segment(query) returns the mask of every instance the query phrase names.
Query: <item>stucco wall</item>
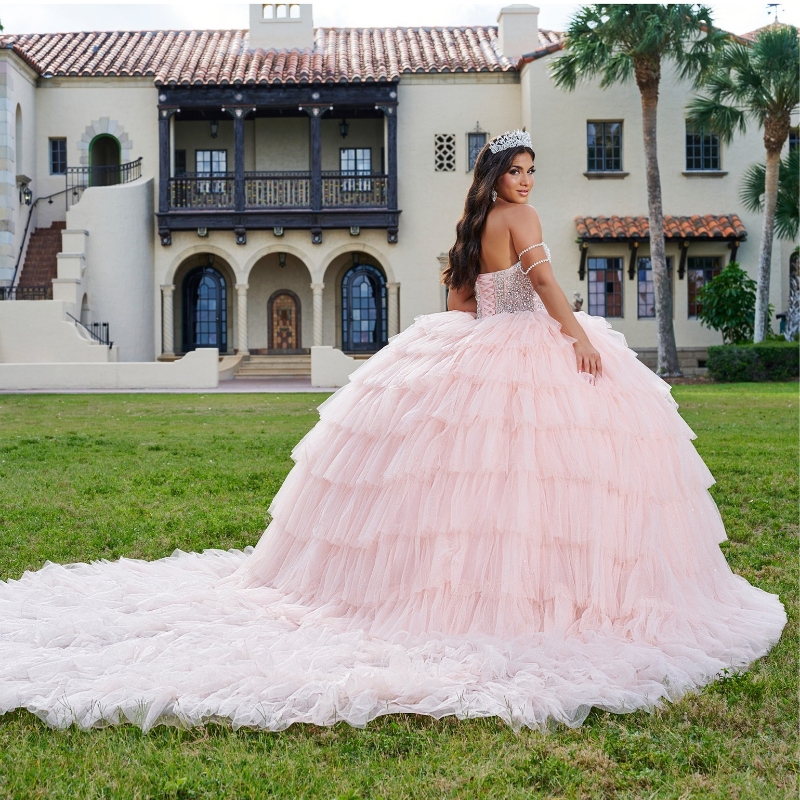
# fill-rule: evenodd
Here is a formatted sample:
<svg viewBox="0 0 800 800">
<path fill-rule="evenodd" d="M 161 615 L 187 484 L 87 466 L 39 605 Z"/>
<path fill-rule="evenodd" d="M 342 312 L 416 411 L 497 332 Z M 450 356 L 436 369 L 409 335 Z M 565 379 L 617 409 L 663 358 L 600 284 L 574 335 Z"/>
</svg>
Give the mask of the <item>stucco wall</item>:
<svg viewBox="0 0 800 800">
<path fill-rule="evenodd" d="M 67 229 L 85 230 L 89 232 L 86 243 L 86 276 L 92 320 L 110 322 L 111 338 L 119 347 L 120 361 L 144 361 L 152 359 L 155 347 L 153 320 L 154 316 L 152 287 L 154 274 L 153 253 L 154 238 L 153 223 L 153 179 L 142 179 L 132 183 L 115 186 L 89 188 L 85 190 L 79 202 L 67 214 Z"/>
<path fill-rule="evenodd" d="M 78 328 L 75 323 L 66 316 L 67 305 L 59 301 L 14 301 L 0 303 L 0 362 L 5 363 L 90 362 L 104 362 L 116 360 L 117 352 L 95 342 Z"/>
<path fill-rule="evenodd" d="M 78 166 L 86 151 L 80 146 L 87 128 L 104 117 L 115 124 L 115 135 L 126 135 L 132 146 L 129 151 L 131 160 L 142 157 L 142 177 L 158 177 L 158 152 L 157 93 L 151 78 L 80 78 L 55 77 L 39 79 L 36 94 L 36 111 L 37 115 L 36 146 L 37 195 L 46 195 L 63 190 L 65 186 L 65 176 L 49 174 L 49 137 L 67 137 L 67 161 L 69 166 Z M 46 227 L 53 220 L 63 220 L 65 216 L 65 198 L 61 194 L 52 205 L 39 203 L 39 226 Z"/>
<path fill-rule="evenodd" d="M 17 57 L 6 50 L 0 52 L 0 286 L 10 285 L 23 241 L 26 223 L 32 209 L 20 201 L 20 186 L 18 176 L 25 176 L 31 179 L 30 186 L 35 198 L 38 194 L 36 179 L 36 157 L 34 145 L 37 122 L 35 95 L 35 73 Z"/>
</svg>

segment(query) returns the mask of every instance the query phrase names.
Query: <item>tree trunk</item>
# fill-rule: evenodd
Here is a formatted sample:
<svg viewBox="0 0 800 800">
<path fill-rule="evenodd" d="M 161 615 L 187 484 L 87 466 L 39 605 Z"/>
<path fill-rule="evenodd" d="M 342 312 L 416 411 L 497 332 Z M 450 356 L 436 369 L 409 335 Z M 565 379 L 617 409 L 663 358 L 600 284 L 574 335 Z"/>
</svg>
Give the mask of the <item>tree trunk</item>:
<svg viewBox="0 0 800 800">
<path fill-rule="evenodd" d="M 673 307 L 671 282 L 666 263 L 661 184 L 657 153 L 657 117 L 659 70 L 651 65 L 649 69 L 637 68 L 637 82 L 641 94 L 649 219 L 650 255 L 654 281 L 655 309 L 658 351 L 657 362 L 657 374 L 664 376 L 681 376 L 673 324 Z"/>
<path fill-rule="evenodd" d="M 759 261 L 754 326 L 754 342 L 761 342 L 765 340 L 769 325 L 769 298 L 773 241 L 774 235 L 780 163 L 780 149 L 767 149 L 766 161 L 764 211 Z"/>
</svg>

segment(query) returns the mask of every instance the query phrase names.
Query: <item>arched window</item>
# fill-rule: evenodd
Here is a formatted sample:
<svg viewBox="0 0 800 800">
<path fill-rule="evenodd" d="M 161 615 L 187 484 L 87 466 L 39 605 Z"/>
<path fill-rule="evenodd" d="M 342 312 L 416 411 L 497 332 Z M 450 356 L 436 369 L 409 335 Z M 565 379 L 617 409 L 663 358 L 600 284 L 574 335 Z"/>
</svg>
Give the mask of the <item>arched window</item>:
<svg viewBox="0 0 800 800">
<path fill-rule="evenodd" d="M 119 141 L 113 136 L 109 134 L 102 134 L 95 137 L 90 144 L 90 163 L 91 167 L 90 186 L 107 186 L 119 184 L 120 180 L 121 149 Z"/>
<path fill-rule="evenodd" d="M 209 266 L 204 266 L 191 271 L 184 281 L 183 303 L 184 351 L 188 352 L 199 347 L 217 347 L 220 352 L 227 352 L 227 300 L 225 279 L 217 270 Z"/>
<path fill-rule="evenodd" d="M 359 264 L 352 267 L 345 275 L 342 281 L 342 333 L 343 351 L 377 351 L 387 343 L 387 294 L 385 277 L 377 267 L 369 264 Z"/>
</svg>

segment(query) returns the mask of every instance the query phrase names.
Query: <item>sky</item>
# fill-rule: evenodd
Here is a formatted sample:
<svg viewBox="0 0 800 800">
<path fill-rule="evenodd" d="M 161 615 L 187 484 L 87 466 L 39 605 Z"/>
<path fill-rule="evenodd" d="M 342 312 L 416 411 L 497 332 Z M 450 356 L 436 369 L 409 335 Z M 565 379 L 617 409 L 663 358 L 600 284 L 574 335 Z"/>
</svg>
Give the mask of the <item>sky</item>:
<svg viewBox="0 0 800 800">
<path fill-rule="evenodd" d="M 27 2 L 23 4 L 0 4 L 0 22 L 8 33 L 74 31 L 79 30 L 244 28 L 248 26 L 248 8 L 246 4 L 218 2 L 214 3 L 192 2 L 169 4 L 134 3 L 47 3 Z M 319 0 L 313 3 L 314 25 L 325 27 L 480 25 L 495 25 L 499 9 L 510 2 L 485 3 L 453 2 L 446 0 L 382 0 Z M 749 32 L 771 22 L 774 17 L 766 2 L 734 0 L 730 2 L 710 3 L 718 26 L 738 34 Z M 579 4 L 540 2 L 539 26 L 546 29 L 563 30 Z M 800 3 L 777 4 L 778 19 L 800 27 Z"/>
</svg>

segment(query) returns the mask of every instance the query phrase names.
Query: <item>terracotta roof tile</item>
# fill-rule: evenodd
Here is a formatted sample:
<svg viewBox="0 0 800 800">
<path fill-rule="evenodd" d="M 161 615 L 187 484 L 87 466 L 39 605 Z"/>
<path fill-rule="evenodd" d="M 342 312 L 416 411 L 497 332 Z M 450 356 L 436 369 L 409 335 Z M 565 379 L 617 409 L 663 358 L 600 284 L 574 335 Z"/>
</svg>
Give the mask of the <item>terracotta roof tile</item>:
<svg viewBox="0 0 800 800">
<path fill-rule="evenodd" d="M 186 85 L 244 83 L 256 84 L 395 81 L 404 73 L 513 72 L 519 64 L 500 52 L 496 27 L 475 26 L 435 28 L 316 28 L 312 48 L 291 50 L 250 50 L 248 30 L 142 31 L 90 32 L 6 35 L 0 37 L 0 46 L 12 49 L 38 73 L 59 76 L 152 76 L 157 83 Z M 563 34 L 544 30 L 540 32 L 541 42 L 549 47 L 560 43 Z"/>
<path fill-rule="evenodd" d="M 747 234 L 744 226 L 737 214 L 719 215 L 664 216 L 664 230 L 666 239 L 703 239 L 718 240 L 745 239 Z M 610 217 L 576 217 L 576 227 L 580 238 L 590 240 L 632 240 L 649 238 L 649 221 L 647 216 L 633 216 L 620 217 L 615 215 Z"/>
</svg>

